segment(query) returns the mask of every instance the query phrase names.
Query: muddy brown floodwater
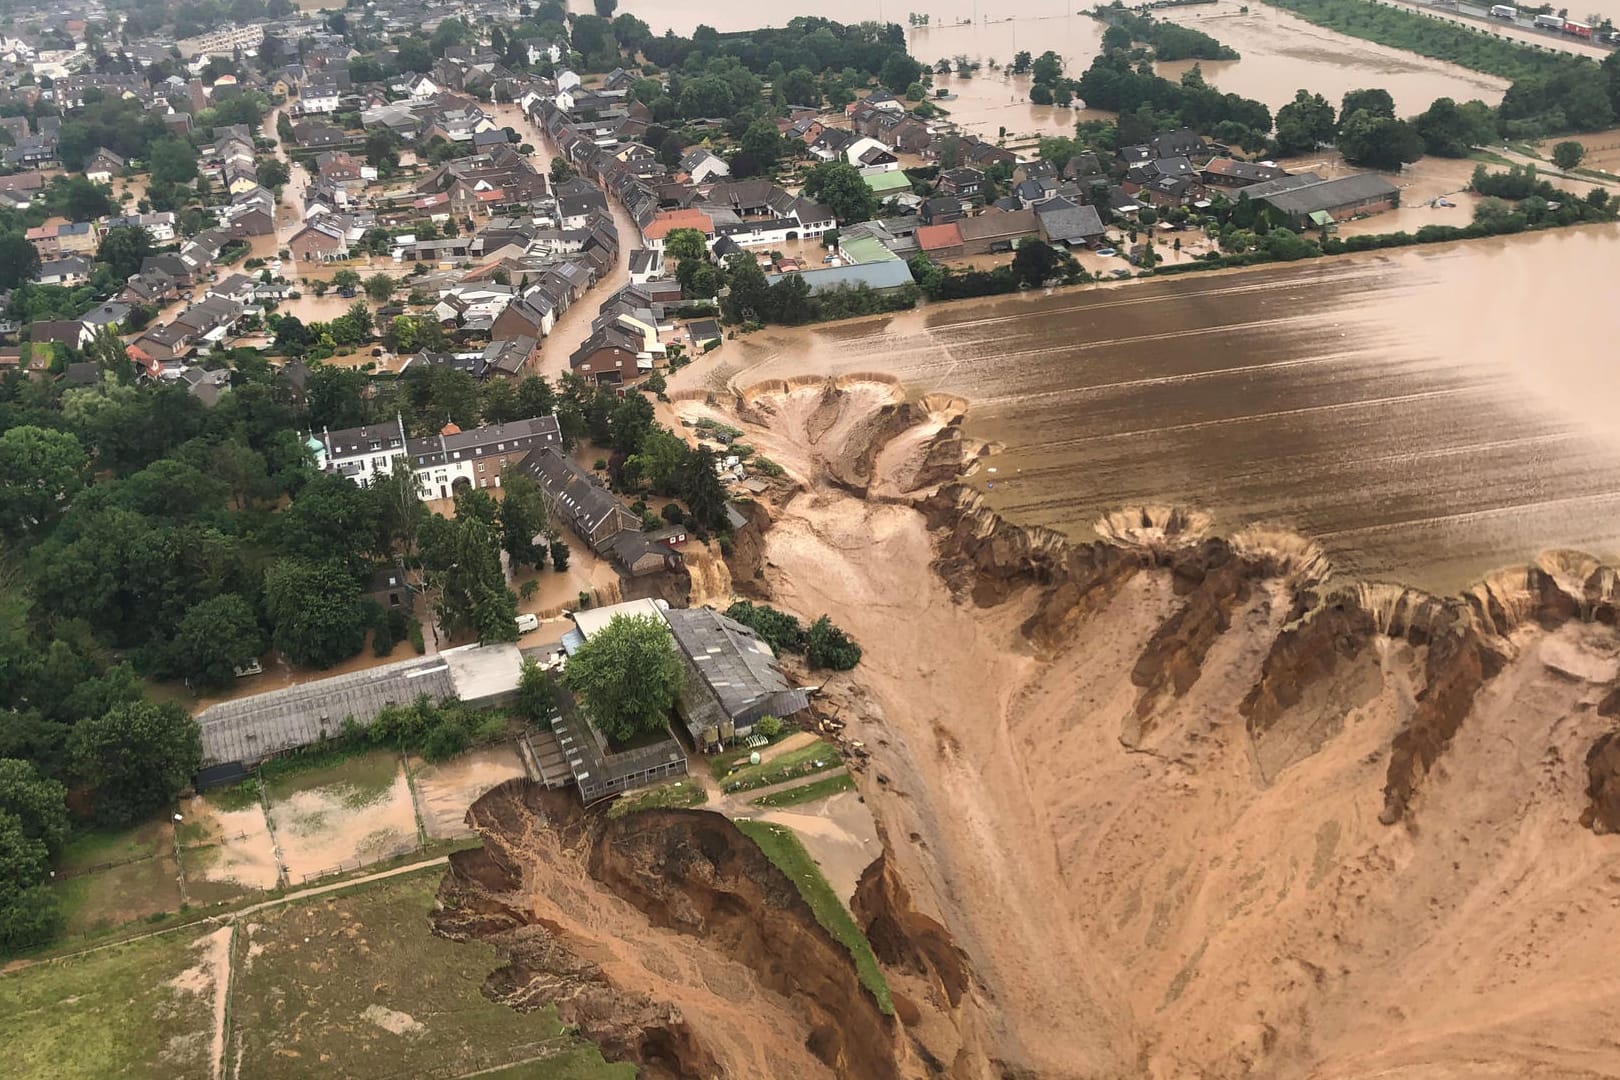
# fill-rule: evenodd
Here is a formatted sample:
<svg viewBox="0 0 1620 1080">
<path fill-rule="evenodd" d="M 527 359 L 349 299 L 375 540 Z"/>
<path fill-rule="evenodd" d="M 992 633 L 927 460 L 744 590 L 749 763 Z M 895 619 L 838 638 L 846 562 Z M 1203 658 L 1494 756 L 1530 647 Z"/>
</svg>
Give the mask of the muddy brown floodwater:
<svg viewBox="0 0 1620 1080">
<path fill-rule="evenodd" d="M 1319 540 L 1340 572 L 1453 591 L 1489 569 L 1562 545 L 1606 556 L 1620 549 L 1620 434 L 1613 423 L 1620 387 L 1606 322 L 1620 226 L 1603 227 L 1228 274 L 1203 275 L 960 304 L 812 329 L 771 331 L 728 342 L 722 358 L 735 386 L 808 373 L 878 372 L 897 377 L 914 392 L 947 391 L 970 401 L 964 431 L 994 445 L 972 479 L 993 507 L 1020 523 L 1046 525 L 1083 541 L 1103 513 L 1130 503 L 1191 505 L 1212 513 L 1218 528 L 1277 523 Z"/>
</svg>

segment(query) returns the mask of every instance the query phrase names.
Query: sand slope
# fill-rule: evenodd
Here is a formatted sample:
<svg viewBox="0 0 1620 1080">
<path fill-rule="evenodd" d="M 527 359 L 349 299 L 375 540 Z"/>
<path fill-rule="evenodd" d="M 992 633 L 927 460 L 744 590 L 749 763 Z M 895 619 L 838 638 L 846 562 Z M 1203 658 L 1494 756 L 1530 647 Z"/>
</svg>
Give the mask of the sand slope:
<svg viewBox="0 0 1620 1080">
<path fill-rule="evenodd" d="M 761 583 L 779 605 L 810 619 L 826 611 L 867 648 L 863 664 L 825 689 L 874 758 L 861 784 L 916 905 L 951 931 L 973 971 L 973 992 L 952 1014 L 955 1044 L 934 1046 L 955 1076 L 1106 1077 L 1620 1076 L 1620 975 L 1611 950 L 1620 928 L 1620 840 L 1583 829 L 1586 749 L 1611 725 L 1596 709 L 1615 677 L 1616 636 L 1587 612 L 1478 630 L 1485 674 L 1453 685 L 1464 710 L 1414 761 L 1396 814 L 1387 811 L 1393 747 L 1415 718 L 1443 708 L 1432 656 L 1452 622 L 1370 631 L 1289 684 L 1270 725 L 1251 736 L 1246 698 L 1278 668 L 1277 642 L 1316 594 L 1295 576 L 1252 570 L 1225 578 L 1179 564 L 1162 536 L 1085 589 L 1057 579 L 1044 540 L 935 529 L 905 496 L 931 440 L 916 438 L 917 425 L 951 423 L 886 384 L 847 378 L 839 385 L 758 387 L 741 406 L 749 439 L 803 486 L 772 508 Z M 998 545 L 1002 579 L 957 574 L 947 583 L 936 564 L 966 533 Z M 686 401 L 691 416 L 714 407 Z"/>
</svg>

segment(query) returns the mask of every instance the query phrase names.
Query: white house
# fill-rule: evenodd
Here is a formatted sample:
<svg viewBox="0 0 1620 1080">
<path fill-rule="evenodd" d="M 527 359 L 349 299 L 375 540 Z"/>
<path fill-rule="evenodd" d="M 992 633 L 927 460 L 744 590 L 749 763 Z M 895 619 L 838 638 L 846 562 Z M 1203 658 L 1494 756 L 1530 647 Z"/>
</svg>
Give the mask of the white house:
<svg viewBox="0 0 1620 1080">
<path fill-rule="evenodd" d="M 730 176 L 729 164 L 712 152 L 703 148 L 698 148 L 686 153 L 681 162 L 681 168 L 690 175 L 692 183 L 699 185 L 715 180 L 724 179 Z"/>
<path fill-rule="evenodd" d="M 411 99 L 420 101 L 437 96 L 443 91 L 427 74 L 414 74 L 403 86 L 404 91 Z"/>
<path fill-rule="evenodd" d="M 554 416 L 542 416 L 463 431 L 451 423 L 437 434 L 420 438 L 407 438 L 401 418 L 392 423 L 342 430 L 313 432 L 310 443 L 320 469 L 348 477 L 363 486 L 393 470 L 395 461 L 404 458 L 419 477 L 423 498 L 451 498 L 456 491 L 471 488 L 499 488 L 503 465 L 516 462 L 532 449 L 545 445 L 561 447 L 560 429 Z"/>
<path fill-rule="evenodd" d="M 335 113 L 339 107 L 341 95 L 339 87 L 335 83 L 311 84 L 304 85 L 300 93 L 299 112 L 306 115 Z"/>
</svg>

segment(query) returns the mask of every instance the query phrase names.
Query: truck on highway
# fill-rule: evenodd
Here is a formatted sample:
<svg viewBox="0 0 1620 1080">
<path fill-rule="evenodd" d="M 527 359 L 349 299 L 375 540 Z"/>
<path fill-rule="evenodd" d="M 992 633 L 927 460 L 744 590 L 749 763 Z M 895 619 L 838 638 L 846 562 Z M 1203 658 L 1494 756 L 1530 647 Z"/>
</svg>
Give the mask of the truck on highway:
<svg viewBox="0 0 1620 1080">
<path fill-rule="evenodd" d="M 1507 5 L 1493 5 L 1489 10 L 1490 17 L 1512 21 L 1516 21 L 1518 16 L 1518 12 L 1516 7 Z"/>
<path fill-rule="evenodd" d="M 1566 34 L 1585 39 L 1592 39 L 1594 32 L 1593 27 L 1587 24 L 1564 19 L 1562 30 Z"/>
<path fill-rule="evenodd" d="M 1546 14 L 1539 14 L 1534 17 L 1533 22 L 1534 26 L 1538 28 L 1562 31 L 1565 21 L 1561 16 Z"/>
</svg>

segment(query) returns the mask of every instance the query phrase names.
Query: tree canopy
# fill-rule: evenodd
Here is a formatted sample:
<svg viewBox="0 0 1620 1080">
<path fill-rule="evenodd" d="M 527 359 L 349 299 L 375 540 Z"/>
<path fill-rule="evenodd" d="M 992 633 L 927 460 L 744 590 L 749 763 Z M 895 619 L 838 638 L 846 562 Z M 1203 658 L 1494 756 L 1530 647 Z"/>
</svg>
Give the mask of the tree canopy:
<svg viewBox="0 0 1620 1080">
<path fill-rule="evenodd" d="M 565 676 L 567 686 L 578 696 L 593 725 L 619 744 L 633 740 L 636 736 L 665 728 L 682 686 L 682 668 L 667 626 L 652 617 L 618 615 L 586 641 L 569 660 Z"/>
</svg>

